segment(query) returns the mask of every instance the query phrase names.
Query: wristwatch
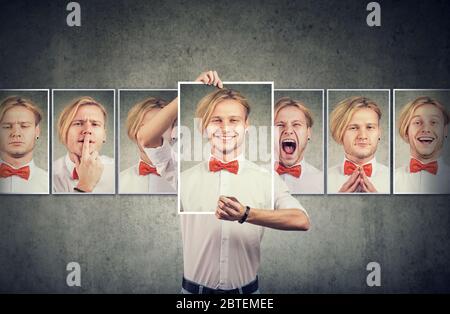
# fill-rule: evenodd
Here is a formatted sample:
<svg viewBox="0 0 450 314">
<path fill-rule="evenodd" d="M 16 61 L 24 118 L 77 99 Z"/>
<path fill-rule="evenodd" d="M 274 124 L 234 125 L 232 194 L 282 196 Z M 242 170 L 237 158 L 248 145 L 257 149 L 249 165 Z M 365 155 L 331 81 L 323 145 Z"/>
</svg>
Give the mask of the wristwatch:
<svg viewBox="0 0 450 314">
<path fill-rule="evenodd" d="M 238 222 L 241 224 L 245 222 L 248 216 L 250 209 L 249 205 L 248 207 L 247 205 L 246 208 L 245 212 L 243 216 Z"/>
</svg>

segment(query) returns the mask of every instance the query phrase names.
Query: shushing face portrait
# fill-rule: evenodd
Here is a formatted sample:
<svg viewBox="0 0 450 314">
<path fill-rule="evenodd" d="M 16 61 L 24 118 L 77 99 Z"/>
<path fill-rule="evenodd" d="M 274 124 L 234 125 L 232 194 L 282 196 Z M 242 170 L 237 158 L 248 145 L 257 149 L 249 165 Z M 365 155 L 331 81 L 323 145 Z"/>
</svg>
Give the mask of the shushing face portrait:
<svg viewBox="0 0 450 314">
<path fill-rule="evenodd" d="M 90 154 L 95 151 L 100 152 L 106 140 L 106 110 L 102 105 L 90 97 L 81 97 L 74 100 L 69 106 L 65 107 L 60 116 L 58 123 L 60 139 L 65 146 L 68 152 L 77 156 L 81 157 L 83 149 L 83 144 L 86 136 L 89 138 L 89 152 Z"/>
</svg>

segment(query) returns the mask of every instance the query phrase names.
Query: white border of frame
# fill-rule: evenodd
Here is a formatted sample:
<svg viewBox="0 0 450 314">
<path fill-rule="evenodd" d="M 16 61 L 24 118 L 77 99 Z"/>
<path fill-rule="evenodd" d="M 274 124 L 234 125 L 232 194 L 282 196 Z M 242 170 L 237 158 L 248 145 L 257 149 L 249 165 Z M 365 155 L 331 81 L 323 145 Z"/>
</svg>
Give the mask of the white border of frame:
<svg viewBox="0 0 450 314">
<path fill-rule="evenodd" d="M 450 94 L 450 89 L 393 89 L 393 99 L 392 103 L 393 113 L 393 135 L 392 133 L 393 141 L 393 160 L 392 164 L 393 170 L 393 183 L 392 181 L 393 189 L 393 195 L 417 195 L 421 196 L 426 195 L 448 195 L 450 194 L 438 193 L 425 193 L 403 192 L 396 192 L 396 182 L 395 178 L 396 168 L 395 157 L 396 157 L 395 153 L 396 149 L 396 138 L 395 134 L 397 127 L 396 114 L 396 105 L 395 101 L 396 97 L 395 96 L 397 91 L 403 91 L 407 92 L 409 91 L 413 92 L 417 91 L 432 92 L 449 92 Z"/>
<path fill-rule="evenodd" d="M 177 191 L 173 192 L 169 192 L 147 193 L 121 193 L 120 190 L 120 146 L 121 148 L 120 141 L 120 134 L 121 130 L 120 128 L 121 100 L 120 96 L 122 91 L 127 91 L 134 92 L 132 91 L 141 92 L 157 92 L 161 91 L 161 92 L 165 91 L 176 92 L 179 90 L 175 89 L 118 89 L 117 97 L 117 112 L 118 110 L 117 116 L 118 130 L 117 141 L 118 145 L 117 156 L 116 161 L 117 159 L 117 175 L 116 179 L 118 184 L 117 185 L 117 189 L 116 193 L 119 195 L 147 195 L 145 196 L 154 195 L 171 195 L 175 196 L 178 194 Z M 179 145 L 179 139 L 175 145 Z M 176 178 L 178 182 L 179 177 Z M 178 168 L 177 170 L 177 175 L 178 176 Z M 177 182 L 177 188 L 179 187 Z M 177 147 L 177 153 L 178 151 L 178 146 Z"/>
<path fill-rule="evenodd" d="M 273 107 L 274 97 L 274 81 L 248 81 L 244 82 L 240 81 L 224 81 L 223 85 L 231 85 L 235 84 L 248 85 L 271 85 L 271 125 L 271 160 L 270 165 L 273 170 L 274 155 L 273 138 L 274 133 L 273 130 L 273 115 L 274 111 Z M 180 144 L 178 144 L 178 178 L 177 189 L 178 193 L 177 202 L 177 213 L 181 215 L 200 214 L 207 214 L 212 215 L 216 213 L 214 211 L 208 212 L 180 212 L 181 204 L 181 191 L 180 187 L 181 179 L 181 165 Z M 184 81 L 178 81 L 178 113 L 177 117 L 178 125 L 177 133 L 178 139 L 180 139 L 180 106 L 181 100 L 180 91 L 180 87 L 182 84 L 187 85 L 206 85 L 200 82 Z M 274 171 L 270 171 L 271 175 L 271 203 L 274 207 Z"/>
<path fill-rule="evenodd" d="M 51 105 L 52 110 L 52 119 L 55 114 L 54 109 L 54 92 L 65 91 L 108 91 L 113 92 L 113 134 L 114 140 L 113 138 L 114 166 L 115 172 L 114 181 L 115 179 L 114 186 L 114 191 L 111 193 L 85 193 L 63 192 L 53 192 L 53 173 L 54 151 L 54 125 L 53 118 L 52 121 L 52 170 L 51 174 L 52 178 L 52 183 L 51 190 L 53 195 L 112 195 L 116 195 L 117 170 L 116 153 L 116 96 L 116 89 L 97 89 L 81 88 L 79 89 L 52 89 L 52 95 L 51 99 L 52 107 Z"/>
<path fill-rule="evenodd" d="M 391 176 L 392 171 L 391 148 L 391 143 L 389 140 L 391 137 L 391 111 L 392 107 L 391 94 L 391 89 L 350 89 L 327 89 L 327 100 L 326 98 L 327 105 L 326 109 L 327 113 L 327 126 L 326 130 L 327 136 L 326 146 L 327 152 L 327 166 L 326 173 L 327 171 L 326 180 L 326 194 L 329 195 L 379 195 L 383 196 L 387 195 L 391 195 L 392 191 L 392 183 Z M 385 193 L 366 193 L 356 192 L 352 193 L 346 192 L 342 192 L 330 193 L 328 187 L 328 181 L 329 179 L 328 174 L 328 170 L 330 166 L 328 158 L 329 136 L 328 132 L 329 110 L 329 91 L 345 91 L 378 92 L 388 92 L 388 128 L 387 132 L 383 132 L 388 140 L 388 156 L 389 178 L 389 192 Z"/>
<path fill-rule="evenodd" d="M 0 89 L 0 91 L 18 91 L 16 92 L 24 91 L 28 91 L 47 92 L 47 172 L 48 176 L 47 180 L 48 184 L 47 188 L 47 192 L 25 193 L 17 193 L 13 192 L 9 193 L 0 193 L 0 195 L 6 196 L 7 195 L 49 195 L 51 190 L 51 175 L 50 158 L 51 160 L 50 151 L 50 130 L 51 126 L 50 113 L 50 89 L 10 89 L 6 88 L 4 89 Z"/>
<path fill-rule="evenodd" d="M 291 193 L 291 195 L 319 196 L 325 195 L 326 191 L 326 177 L 325 175 L 327 171 L 325 161 L 325 135 L 326 131 L 325 110 L 325 89 L 274 89 L 274 92 L 279 92 L 283 91 L 290 92 L 301 92 L 303 91 L 308 92 L 308 91 L 312 92 L 316 91 L 318 92 L 322 92 L 322 163 L 323 167 L 322 171 L 323 185 L 323 193 Z M 272 116 L 274 120 L 274 112 L 272 112 Z M 274 134 L 272 134 L 272 138 L 274 141 Z M 274 162 L 274 154 L 272 157 Z M 274 130 L 274 126 L 273 127 Z"/>
</svg>

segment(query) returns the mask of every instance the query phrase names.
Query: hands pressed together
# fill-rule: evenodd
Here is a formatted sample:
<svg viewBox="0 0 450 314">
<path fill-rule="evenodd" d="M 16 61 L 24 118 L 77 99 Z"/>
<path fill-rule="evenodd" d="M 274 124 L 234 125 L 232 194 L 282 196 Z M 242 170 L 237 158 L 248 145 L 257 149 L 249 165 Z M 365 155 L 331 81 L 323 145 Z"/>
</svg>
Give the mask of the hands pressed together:
<svg viewBox="0 0 450 314">
<path fill-rule="evenodd" d="M 371 193 L 376 193 L 377 191 L 375 187 L 371 182 L 362 167 L 358 167 L 348 179 L 340 188 L 339 192 L 344 193 L 362 192 Z"/>
</svg>

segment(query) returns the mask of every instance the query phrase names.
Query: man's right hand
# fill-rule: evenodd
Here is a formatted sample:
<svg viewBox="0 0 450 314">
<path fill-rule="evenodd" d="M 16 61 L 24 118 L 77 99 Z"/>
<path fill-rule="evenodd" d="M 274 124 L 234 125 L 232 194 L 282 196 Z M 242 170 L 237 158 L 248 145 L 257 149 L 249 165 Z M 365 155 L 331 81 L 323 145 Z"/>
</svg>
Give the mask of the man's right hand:
<svg viewBox="0 0 450 314">
<path fill-rule="evenodd" d="M 349 177 L 347 181 L 342 185 L 339 191 L 341 193 L 352 193 L 356 191 L 360 183 L 361 178 L 361 174 L 360 173 L 361 169 L 359 168 L 353 172 Z"/>
<path fill-rule="evenodd" d="M 208 71 L 200 74 L 198 78 L 194 81 L 199 82 L 203 82 L 204 84 L 216 86 L 220 88 L 223 88 L 223 84 L 216 71 Z"/>
<path fill-rule="evenodd" d="M 82 155 L 80 159 L 76 158 L 76 170 L 78 174 L 79 180 L 77 187 L 79 189 L 86 192 L 92 192 L 99 181 L 103 172 L 104 167 L 97 151 L 90 152 L 90 136 L 88 133 L 84 138 L 82 150 Z"/>
</svg>

